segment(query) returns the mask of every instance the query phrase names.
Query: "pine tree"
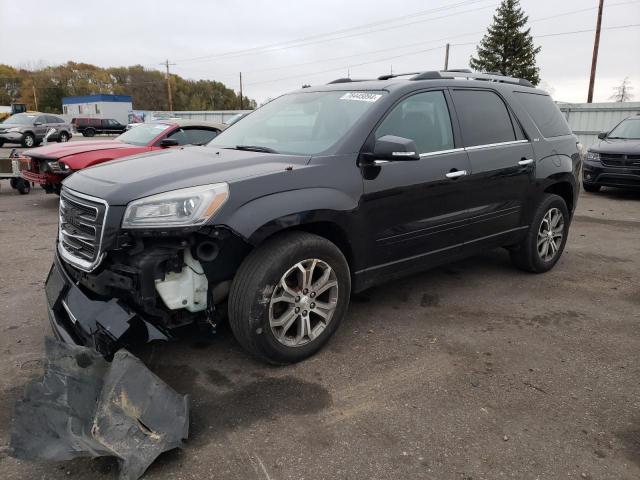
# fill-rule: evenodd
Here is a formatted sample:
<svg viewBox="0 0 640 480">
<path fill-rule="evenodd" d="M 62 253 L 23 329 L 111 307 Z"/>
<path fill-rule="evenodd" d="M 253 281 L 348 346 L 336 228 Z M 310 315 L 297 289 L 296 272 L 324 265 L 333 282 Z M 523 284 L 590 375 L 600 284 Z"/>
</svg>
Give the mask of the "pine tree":
<svg viewBox="0 0 640 480">
<path fill-rule="evenodd" d="M 504 75 L 527 79 L 536 85 L 540 82 L 539 69 L 536 65 L 536 56 L 542 48 L 535 46 L 529 28 L 524 29 L 529 19 L 524 13 L 520 6 L 519 0 L 503 0 L 493 17 L 493 22 L 477 48 L 477 58 L 472 57 L 469 62 L 472 69 L 483 72 L 495 72 Z"/>
</svg>

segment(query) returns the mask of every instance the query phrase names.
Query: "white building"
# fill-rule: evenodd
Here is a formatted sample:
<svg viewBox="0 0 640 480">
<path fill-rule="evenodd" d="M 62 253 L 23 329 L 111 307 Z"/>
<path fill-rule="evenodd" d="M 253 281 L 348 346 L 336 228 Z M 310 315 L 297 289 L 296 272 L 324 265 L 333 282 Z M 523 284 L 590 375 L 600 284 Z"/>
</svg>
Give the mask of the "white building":
<svg viewBox="0 0 640 480">
<path fill-rule="evenodd" d="M 128 114 L 132 109 L 132 97 L 127 95 L 98 94 L 94 95 L 67 97 L 63 97 L 62 102 L 63 118 L 69 122 L 74 118 L 81 117 L 97 118 L 114 119 L 123 124 L 128 124 Z"/>
</svg>

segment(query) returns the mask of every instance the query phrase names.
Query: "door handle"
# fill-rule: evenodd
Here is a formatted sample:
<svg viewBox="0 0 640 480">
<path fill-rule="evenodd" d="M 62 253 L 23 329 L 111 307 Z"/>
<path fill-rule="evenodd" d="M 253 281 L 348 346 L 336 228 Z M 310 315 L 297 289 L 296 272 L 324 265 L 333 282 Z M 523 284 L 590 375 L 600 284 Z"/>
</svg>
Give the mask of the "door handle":
<svg viewBox="0 0 640 480">
<path fill-rule="evenodd" d="M 450 179 L 453 179 L 461 177 L 467 175 L 467 171 L 465 170 L 454 170 L 456 171 L 452 171 L 446 174 L 446 177 Z"/>
<path fill-rule="evenodd" d="M 523 166 L 525 166 L 530 165 L 534 163 L 534 161 L 533 159 L 529 159 L 523 158 L 518 163 L 518 165 Z"/>
</svg>

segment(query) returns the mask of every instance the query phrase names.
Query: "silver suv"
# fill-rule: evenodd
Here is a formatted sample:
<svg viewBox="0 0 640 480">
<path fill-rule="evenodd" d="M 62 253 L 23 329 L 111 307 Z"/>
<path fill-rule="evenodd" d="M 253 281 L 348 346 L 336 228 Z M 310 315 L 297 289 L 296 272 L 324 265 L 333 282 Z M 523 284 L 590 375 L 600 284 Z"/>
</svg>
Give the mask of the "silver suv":
<svg viewBox="0 0 640 480">
<path fill-rule="evenodd" d="M 72 138 L 71 130 L 71 126 L 60 117 L 53 115 L 34 112 L 27 112 L 13 115 L 0 124 L 0 147 L 5 143 L 19 144 L 26 148 L 30 148 L 36 146 L 44 140 L 45 136 L 49 130 L 53 129 L 56 131 L 47 138 L 52 141 L 65 142 Z"/>
</svg>

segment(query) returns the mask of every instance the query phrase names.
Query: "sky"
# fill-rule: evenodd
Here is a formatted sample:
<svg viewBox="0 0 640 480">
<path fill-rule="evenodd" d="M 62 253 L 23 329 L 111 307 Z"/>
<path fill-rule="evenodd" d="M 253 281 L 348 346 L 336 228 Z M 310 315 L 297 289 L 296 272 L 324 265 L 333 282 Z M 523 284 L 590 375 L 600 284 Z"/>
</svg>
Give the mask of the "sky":
<svg viewBox="0 0 640 480">
<path fill-rule="evenodd" d="M 189 79 L 210 79 L 220 81 L 237 91 L 239 87 L 239 71 L 243 77 L 244 94 L 260 103 L 306 84 L 322 84 L 340 77 L 371 78 L 388 73 L 443 69 L 445 43 L 451 43 L 449 68 L 468 68 L 469 59 L 490 22 L 499 0 L 395 0 L 391 2 L 374 2 L 370 0 L 183 0 L 176 2 L 145 0 L 111 0 L 104 2 L 56 0 L 54 9 L 50 0 L 0 0 L 0 63 L 23 67 L 61 64 L 68 61 L 85 62 L 105 67 L 139 64 L 152 69 L 164 69 L 161 63 L 167 59 L 172 63 L 171 71 Z M 535 44 L 543 47 L 537 58 L 543 87 L 559 101 L 586 102 L 598 0 L 521 0 L 521 5 L 528 16 Z M 607 101 L 625 77 L 629 76 L 636 102 L 640 100 L 640 0 L 605 0 L 594 101 Z"/>
</svg>

